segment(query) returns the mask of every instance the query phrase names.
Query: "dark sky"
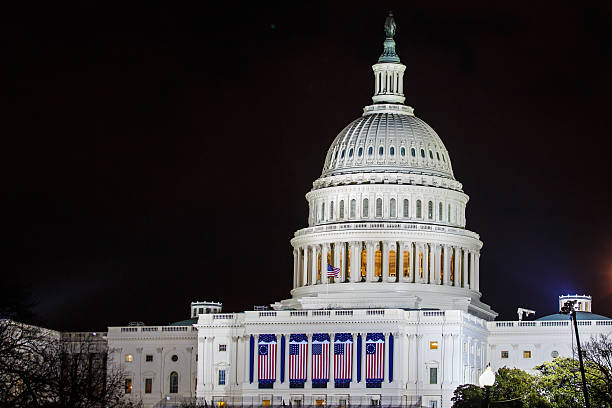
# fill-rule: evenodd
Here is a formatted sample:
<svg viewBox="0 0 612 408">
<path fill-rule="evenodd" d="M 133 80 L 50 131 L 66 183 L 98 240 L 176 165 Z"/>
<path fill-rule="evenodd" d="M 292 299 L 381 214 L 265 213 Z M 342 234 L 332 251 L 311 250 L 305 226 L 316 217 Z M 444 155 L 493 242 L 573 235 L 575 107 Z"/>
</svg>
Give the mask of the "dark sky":
<svg viewBox="0 0 612 408">
<path fill-rule="evenodd" d="M 407 103 L 438 132 L 450 153 L 455 174 L 471 198 L 467 210 L 468 228 L 479 233 L 484 243 L 481 260 L 482 298 L 506 319 L 515 319 L 517 306 L 535 309 L 539 316 L 556 311 L 557 295 L 573 292 L 592 294 L 594 311 L 612 316 L 611 116 L 612 62 L 610 3 L 506 2 L 502 4 L 453 2 L 352 2 L 327 4 L 312 2 L 229 3 L 189 5 L 183 2 L 114 2 L 90 0 L 68 5 L 55 2 L 26 3 L 0 12 L 2 160 L 3 261 L 0 267 L 6 292 L 28 287 L 39 323 L 63 330 L 98 330 L 132 321 L 160 324 L 187 318 L 190 300 L 222 300 L 225 311 L 240 311 L 288 297 L 292 279 L 292 251 L 288 240 L 307 223 L 306 193 L 320 173 L 327 149 L 338 132 L 370 103 L 373 85 L 371 66 L 381 54 L 385 11 L 392 8 L 396 14 L 398 52 L 406 68 L 405 80 Z"/>
</svg>

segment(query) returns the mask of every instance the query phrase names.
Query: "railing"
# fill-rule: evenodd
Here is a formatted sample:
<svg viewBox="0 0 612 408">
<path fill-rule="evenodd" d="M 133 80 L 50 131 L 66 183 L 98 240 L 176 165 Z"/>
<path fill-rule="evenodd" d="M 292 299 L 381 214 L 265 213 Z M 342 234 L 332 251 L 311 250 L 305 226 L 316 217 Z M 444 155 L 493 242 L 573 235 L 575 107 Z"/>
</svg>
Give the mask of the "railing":
<svg viewBox="0 0 612 408">
<path fill-rule="evenodd" d="M 384 309 L 376 309 L 374 310 L 368 310 L 366 311 L 366 315 L 383 315 L 384 317 L 385 311 Z"/>
<path fill-rule="evenodd" d="M 312 311 L 312 316 L 330 316 L 330 311 L 328 310 L 316 310 Z"/>
<path fill-rule="evenodd" d="M 308 312 L 306 311 L 291 311 L 290 314 L 291 317 L 306 317 L 308 316 Z"/>
<path fill-rule="evenodd" d="M 608 325 L 612 325 L 612 320 L 607 320 L 609 321 L 596 321 L 596 325 L 599 326 Z"/>
<path fill-rule="evenodd" d="M 353 310 L 338 310 L 333 313 L 337 316 L 353 316 Z"/>
<path fill-rule="evenodd" d="M 301 229 L 295 232 L 294 236 L 297 237 L 314 233 L 342 230 L 404 230 L 413 231 L 417 230 L 443 232 L 457 235 L 466 236 L 478 239 L 478 234 L 468 230 L 441 225 L 436 225 L 405 222 L 407 223 L 389 222 L 385 223 L 377 222 L 352 222 L 350 223 L 344 223 L 321 225 Z"/>
<path fill-rule="evenodd" d="M 188 331 L 188 326 L 162 326 L 162 332 L 179 332 Z"/>
<path fill-rule="evenodd" d="M 262 312 L 264 311 L 260 312 L 259 313 L 259 317 L 273 317 L 277 316 L 277 312 L 275 311 L 268 311 Z"/>
<path fill-rule="evenodd" d="M 156 332 L 158 331 L 158 327 L 142 327 L 141 331 L 144 332 Z"/>
<path fill-rule="evenodd" d="M 236 315 L 227 313 L 225 314 L 213 314 L 213 320 L 231 320 L 235 318 L 235 316 Z"/>
<path fill-rule="evenodd" d="M 121 332 L 136 332 L 138 331 L 138 327 L 122 327 L 121 330 Z"/>
<path fill-rule="evenodd" d="M 443 311 L 424 311 L 423 314 L 423 316 L 430 317 L 440 317 L 445 316 L 445 312 Z"/>
<path fill-rule="evenodd" d="M 519 327 L 525 327 L 532 326 L 536 326 L 536 323 L 538 322 L 532 321 L 525 322 L 523 321 L 519 321 L 518 323 Z"/>
</svg>

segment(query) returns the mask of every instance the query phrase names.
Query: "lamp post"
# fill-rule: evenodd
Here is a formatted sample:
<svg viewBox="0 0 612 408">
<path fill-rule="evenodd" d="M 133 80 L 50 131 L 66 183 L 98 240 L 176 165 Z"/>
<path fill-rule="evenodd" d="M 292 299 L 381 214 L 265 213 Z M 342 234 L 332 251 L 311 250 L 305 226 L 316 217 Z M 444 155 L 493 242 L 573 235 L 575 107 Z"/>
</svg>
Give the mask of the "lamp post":
<svg viewBox="0 0 612 408">
<path fill-rule="evenodd" d="M 560 311 L 561 313 L 570 315 L 570 318 L 573 322 L 576 338 L 579 359 L 579 363 L 582 381 L 582 384 L 585 402 L 585 407 L 590 408 L 590 404 L 589 400 L 585 374 L 582 354 L 577 323 L 575 305 L 576 301 L 572 300 L 564 303 Z"/>
<path fill-rule="evenodd" d="M 490 395 L 490 388 L 495 382 L 495 374 L 492 370 L 489 363 L 484 372 L 480 375 L 479 379 L 479 383 L 480 387 L 484 388 L 485 393 L 485 397 L 482 402 L 482 408 L 488 408 L 489 404 Z"/>
</svg>

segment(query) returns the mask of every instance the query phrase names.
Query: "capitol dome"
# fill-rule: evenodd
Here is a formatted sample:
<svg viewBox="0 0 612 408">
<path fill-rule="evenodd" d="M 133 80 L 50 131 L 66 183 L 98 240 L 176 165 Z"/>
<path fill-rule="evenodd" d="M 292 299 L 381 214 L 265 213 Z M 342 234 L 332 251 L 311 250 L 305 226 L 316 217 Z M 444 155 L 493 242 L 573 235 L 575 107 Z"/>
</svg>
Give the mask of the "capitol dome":
<svg viewBox="0 0 612 408">
<path fill-rule="evenodd" d="M 426 123 L 412 114 L 412 108 L 402 105 L 395 106 L 397 113 L 377 112 L 377 107 L 387 111 L 392 106 L 380 105 L 372 105 L 365 108 L 363 116 L 350 123 L 336 137 L 328 151 L 322 173 L 322 177 L 352 173 L 385 172 L 423 174 L 438 176 L 454 180 L 453 173 L 448 153 L 438 134 Z"/>
</svg>

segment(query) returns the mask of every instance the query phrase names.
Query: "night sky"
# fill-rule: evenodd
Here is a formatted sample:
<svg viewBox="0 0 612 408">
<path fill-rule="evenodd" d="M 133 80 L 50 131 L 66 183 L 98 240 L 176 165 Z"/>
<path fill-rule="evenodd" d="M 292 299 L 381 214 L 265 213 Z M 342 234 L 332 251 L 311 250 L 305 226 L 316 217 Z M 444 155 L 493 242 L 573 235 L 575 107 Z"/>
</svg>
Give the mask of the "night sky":
<svg viewBox="0 0 612 408">
<path fill-rule="evenodd" d="M 179 3 L 87 1 L 71 4 L 56 2 L 25 3 L 3 9 L 0 26 L 1 64 L 2 181 L 3 253 L 1 266 L 3 292 L 27 296 L 38 323 L 60 330 L 99 330 L 136 321 L 159 325 L 187 318 L 191 300 L 222 300 L 225 311 L 240 311 L 289 297 L 293 260 L 289 241 L 295 230 L 306 226 L 308 211 L 304 196 L 320 174 L 327 149 L 341 128 L 359 116 L 373 93 L 372 67 L 382 50 L 385 11 L 393 9 L 397 22 L 397 52 L 407 68 L 405 78 L 406 103 L 440 135 L 450 153 L 455 175 L 468 195 L 467 227 L 482 236 L 481 287 L 483 298 L 504 319 L 516 319 L 516 307 L 535 309 L 537 317 L 556 312 L 558 295 L 573 292 L 593 295 L 593 311 L 612 317 L 612 186 L 610 169 L 612 78 L 612 3 L 508 2 L 502 4 L 453 2 L 443 3 L 422 2 L 270 3 L 199 2 L 197 6 Z"/>
</svg>

